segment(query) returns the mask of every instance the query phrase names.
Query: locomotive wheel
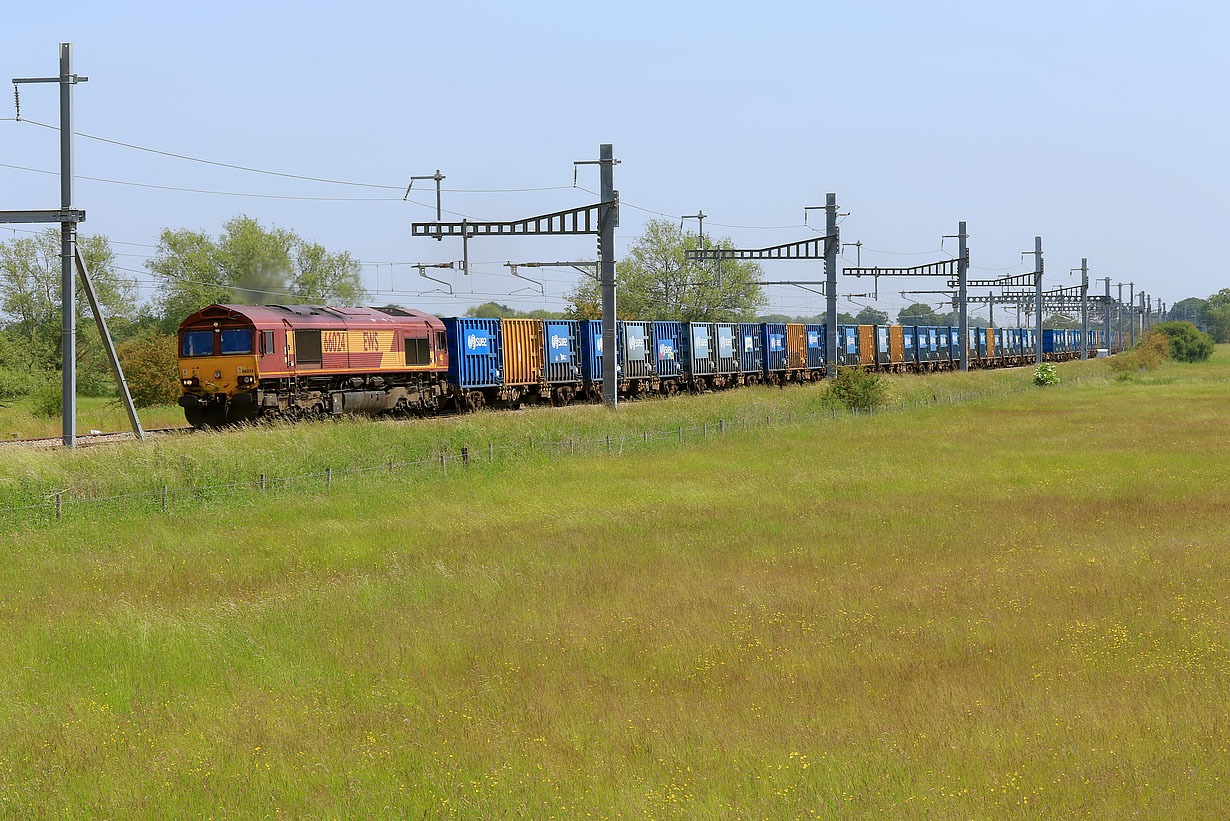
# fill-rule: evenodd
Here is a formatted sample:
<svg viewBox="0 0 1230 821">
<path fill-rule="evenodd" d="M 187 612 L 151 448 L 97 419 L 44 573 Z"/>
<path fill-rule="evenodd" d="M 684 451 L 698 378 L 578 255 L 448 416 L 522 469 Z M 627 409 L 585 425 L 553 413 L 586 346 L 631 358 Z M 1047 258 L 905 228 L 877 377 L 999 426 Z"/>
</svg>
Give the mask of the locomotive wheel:
<svg viewBox="0 0 1230 821">
<path fill-rule="evenodd" d="M 185 409 L 185 417 L 189 424 L 198 429 L 211 428 L 222 428 L 226 423 L 226 408 L 222 406 L 213 406 L 203 409 L 197 408 Z"/>
</svg>

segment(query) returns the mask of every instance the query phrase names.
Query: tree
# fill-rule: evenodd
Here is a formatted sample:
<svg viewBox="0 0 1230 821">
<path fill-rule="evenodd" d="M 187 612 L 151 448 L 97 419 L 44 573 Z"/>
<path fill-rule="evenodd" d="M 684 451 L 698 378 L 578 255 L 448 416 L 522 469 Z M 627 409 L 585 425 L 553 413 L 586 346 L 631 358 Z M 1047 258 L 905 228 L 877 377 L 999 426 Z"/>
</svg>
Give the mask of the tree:
<svg viewBox="0 0 1230 821">
<path fill-rule="evenodd" d="M 0 243 L 0 318 L 4 319 L 6 341 L 3 365 L 10 369 L 18 368 L 40 375 L 39 381 L 44 381 L 62 366 L 60 230 L 53 228 L 33 236 Z M 118 328 L 128 328 L 140 318 L 136 280 L 119 270 L 108 241 L 105 236 L 81 236 L 78 240 L 79 249 L 89 271 L 96 296 L 109 323 Z M 95 393 L 102 389 L 109 372 L 95 324 L 80 278 L 76 277 L 76 303 L 78 380 L 84 393 Z"/>
<path fill-rule="evenodd" d="M 903 325 L 915 325 L 934 326 L 947 324 L 935 312 L 929 305 L 915 303 L 898 310 L 898 322 Z"/>
<path fill-rule="evenodd" d="M 497 318 L 559 319 L 564 317 L 561 313 L 548 311 L 544 309 L 537 309 L 526 312 L 515 309 L 503 304 L 492 301 L 468 308 L 464 315 L 468 317 Z"/>
<path fill-rule="evenodd" d="M 1215 341 L 1221 343 L 1230 342 L 1230 289 L 1222 289 L 1210 296 L 1205 304 L 1202 317 Z"/>
<path fill-rule="evenodd" d="M 781 314 L 772 314 L 757 316 L 754 321 L 760 323 L 792 323 L 815 324 L 827 324 L 827 311 L 813 316 L 792 316 Z M 857 324 L 856 317 L 848 313 L 839 311 L 837 315 L 837 321 L 839 325 L 850 325 Z"/>
<path fill-rule="evenodd" d="M 885 325 L 889 324 L 889 315 L 885 312 L 877 310 L 868 306 L 863 308 L 854 318 L 853 324 L 868 325 Z"/>
<path fill-rule="evenodd" d="M 1189 321 L 1199 325 L 1204 319 L 1204 311 L 1207 304 L 1206 300 L 1195 297 L 1190 297 L 1179 301 L 1169 308 L 1168 312 L 1171 317 L 1181 321 Z"/>
<path fill-rule="evenodd" d="M 1043 326 L 1044 329 L 1079 329 L 1081 325 L 1079 321 L 1069 316 L 1061 314 L 1053 314 L 1048 318 L 1044 319 Z"/>
<path fill-rule="evenodd" d="M 1207 360 L 1214 351 L 1214 339 L 1208 334 L 1200 331 L 1190 322 L 1171 321 L 1152 326 L 1151 333 L 1164 335 L 1168 341 L 1168 350 L 1171 358 L 1179 362 L 1198 362 Z"/>
<path fill-rule="evenodd" d="M 183 318 L 212 303 L 254 304 L 293 301 L 310 303 L 357 304 L 364 299 L 359 263 L 346 252 L 333 253 L 289 230 L 276 227 L 264 229 L 255 219 L 242 215 L 227 222 L 216 239 L 205 232 L 166 228 L 160 236 L 156 256 L 145 264 L 162 285 L 158 306 L 163 330 L 173 331 Z"/>
<path fill-rule="evenodd" d="M 695 234 L 687 233 L 674 221 L 650 220 L 623 260 L 618 261 L 616 274 L 618 289 L 617 304 L 618 314 L 641 318 L 684 321 L 748 321 L 766 301 L 759 283 L 762 275 L 761 267 L 753 262 L 722 261 L 722 285 L 718 286 L 714 262 L 695 262 L 686 259 L 686 251 L 700 248 L 700 238 Z M 579 317 L 600 311 L 600 285 L 592 279 L 583 278 L 567 296 L 569 317 Z M 707 237 L 705 247 L 733 248 L 728 237 L 716 241 Z"/>
<path fill-rule="evenodd" d="M 160 333 L 151 329 L 123 342 L 116 348 L 134 403 L 138 407 L 173 404 L 180 394 L 180 385 L 178 377 L 177 344 L 175 335 Z"/>
</svg>

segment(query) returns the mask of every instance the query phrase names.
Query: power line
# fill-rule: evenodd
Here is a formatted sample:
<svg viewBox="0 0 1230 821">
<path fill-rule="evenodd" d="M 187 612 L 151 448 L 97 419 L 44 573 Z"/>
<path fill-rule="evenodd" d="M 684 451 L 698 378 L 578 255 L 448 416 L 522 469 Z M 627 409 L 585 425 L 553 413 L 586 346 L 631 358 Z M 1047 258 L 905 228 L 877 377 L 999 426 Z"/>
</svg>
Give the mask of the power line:
<svg viewBox="0 0 1230 821">
<path fill-rule="evenodd" d="M 405 200 L 401 197 L 328 197 L 224 191 L 183 187 L 101 178 L 83 175 L 74 175 L 75 179 L 153 189 L 213 195 L 285 200 L 316 201 L 381 201 L 396 202 L 405 201 L 435 210 L 433 205 L 413 200 Z M 1 167 L 35 173 L 59 176 L 58 172 L 5 163 L 0 163 Z M 467 215 L 449 211 L 452 213 L 469 218 Z"/>
<path fill-rule="evenodd" d="M 331 184 L 401 191 L 405 188 L 401 185 L 389 185 L 319 177 L 270 170 L 206 159 L 130 143 L 100 136 L 74 131 L 74 135 L 108 144 L 183 160 L 248 172 L 301 180 Z M 536 187 L 479 189 L 441 188 L 442 191 L 454 193 L 514 193 L 572 189 L 571 185 Z M 28 123 L 51 130 L 60 131 L 57 126 L 28 119 L 3 118 L 4 120 Z"/>
</svg>

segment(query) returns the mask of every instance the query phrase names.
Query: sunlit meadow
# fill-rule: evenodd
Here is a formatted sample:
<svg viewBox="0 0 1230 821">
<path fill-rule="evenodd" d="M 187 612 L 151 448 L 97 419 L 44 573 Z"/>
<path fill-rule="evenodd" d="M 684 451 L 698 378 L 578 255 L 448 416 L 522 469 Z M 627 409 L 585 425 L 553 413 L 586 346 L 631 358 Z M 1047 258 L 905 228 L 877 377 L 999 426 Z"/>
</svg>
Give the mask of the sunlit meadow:
<svg viewBox="0 0 1230 821">
<path fill-rule="evenodd" d="M 1230 534 L 1230 349 L 1205 366 L 1170 365 L 1126 383 L 1108 380 L 1101 362 L 1063 368 L 1064 384 L 874 416 L 823 418 L 611 454 L 551 455 L 438 472 L 379 473 L 292 492 L 242 493 L 182 505 L 165 514 L 107 509 L 6 525 L 0 583 L 0 813 L 17 816 L 602 817 L 1213 817 L 1223 813 L 1230 758 L 1230 671 L 1226 611 Z M 480 416 L 413 427 L 385 423 L 244 431 L 81 455 L 26 454 L 3 469 L 12 482 L 74 481 L 94 491 L 171 478 L 224 476 L 228 457 L 245 471 L 316 466 L 332 432 L 344 443 L 337 458 L 360 459 L 365 441 L 380 459 L 394 443 L 512 438 L 523 424 L 560 434 L 667 425 L 701 414 L 810 409 L 817 395 L 801 389 L 643 404 L 612 424 L 596 409 Z M 895 395 L 1019 386 L 1024 371 L 893 380 Z"/>
</svg>

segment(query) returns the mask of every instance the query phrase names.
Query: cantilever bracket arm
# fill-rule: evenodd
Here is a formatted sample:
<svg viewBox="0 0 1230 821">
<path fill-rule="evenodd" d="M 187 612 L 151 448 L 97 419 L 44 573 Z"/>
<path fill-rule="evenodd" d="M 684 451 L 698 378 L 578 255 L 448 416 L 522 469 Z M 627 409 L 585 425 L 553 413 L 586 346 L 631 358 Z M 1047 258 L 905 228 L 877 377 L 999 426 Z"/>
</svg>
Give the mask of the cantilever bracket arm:
<svg viewBox="0 0 1230 821">
<path fill-rule="evenodd" d="M 532 279 L 518 273 L 518 267 L 522 267 L 518 264 L 507 262 L 506 261 L 505 266 L 509 268 L 511 273 L 513 276 L 524 280 L 539 288 L 540 294 L 545 295 L 545 288 L 542 282 Z M 529 290 L 528 288 L 520 290 Z"/>
<path fill-rule="evenodd" d="M 605 214 L 617 213 L 618 200 L 612 201 L 511 221 L 416 222 L 411 225 L 412 236 L 460 236 L 464 238 L 493 235 L 558 235 L 599 234 L 601 229 L 601 217 Z"/>
<path fill-rule="evenodd" d="M 443 285 L 448 288 L 448 295 L 454 295 L 453 285 L 446 281 L 430 276 L 425 273 L 425 268 L 441 268 L 454 269 L 454 262 L 448 262 L 450 263 L 423 264 L 413 266 L 418 269 L 420 276 L 424 278 Z"/>
<path fill-rule="evenodd" d="M 79 247 L 75 245 L 74 250 L 75 263 L 93 314 L 98 325 L 101 338 L 120 392 L 122 401 L 134 433 L 140 441 L 145 441 L 145 436 L 108 329 L 106 322 L 96 297 L 90 277 Z"/>
<path fill-rule="evenodd" d="M 852 266 L 842 268 L 845 275 L 860 277 L 865 276 L 878 277 L 882 276 L 899 277 L 953 275 L 958 273 L 958 265 L 963 261 L 968 262 L 968 257 L 963 259 L 955 258 L 908 267 L 870 267 Z"/>
<path fill-rule="evenodd" d="M 685 254 L 688 261 L 703 261 L 748 259 L 753 260 L 776 259 L 821 260 L 825 258 L 825 250 L 828 242 L 837 239 L 836 235 L 822 235 L 795 242 L 757 249 L 737 249 L 723 248 L 686 250 Z"/>
</svg>

